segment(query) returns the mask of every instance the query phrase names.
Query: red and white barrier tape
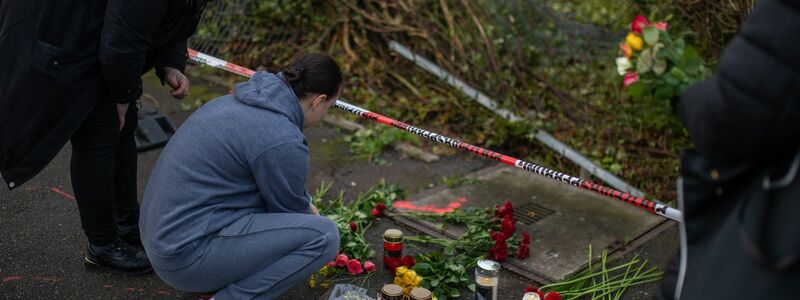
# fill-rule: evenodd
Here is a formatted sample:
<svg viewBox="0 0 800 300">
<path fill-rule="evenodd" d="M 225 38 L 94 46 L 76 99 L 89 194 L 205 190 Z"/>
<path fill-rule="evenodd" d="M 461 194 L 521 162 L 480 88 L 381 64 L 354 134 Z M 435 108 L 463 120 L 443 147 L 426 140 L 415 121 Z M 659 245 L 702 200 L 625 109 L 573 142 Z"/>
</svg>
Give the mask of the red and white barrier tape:
<svg viewBox="0 0 800 300">
<path fill-rule="evenodd" d="M 565 183 L 628 203 L 651 212 L 679 222 L 683 221 L 681 211 L 658 202 L 642 198 L 594 183 L 519 159 L 476 146 L 417 127 L 404 123 L 345 102 L 341 100 L 337 100 L 335 107 L 351 113 L 357 116 L 410 132 L 428 139 L 451 146 L 458 149 L 473 153 L 486 158 L 494 160 Z M 255 71 L 188 48 L 190 60 L 195 62 L 224 70 L 247 77 L 252 76 Z"/>
</svg>

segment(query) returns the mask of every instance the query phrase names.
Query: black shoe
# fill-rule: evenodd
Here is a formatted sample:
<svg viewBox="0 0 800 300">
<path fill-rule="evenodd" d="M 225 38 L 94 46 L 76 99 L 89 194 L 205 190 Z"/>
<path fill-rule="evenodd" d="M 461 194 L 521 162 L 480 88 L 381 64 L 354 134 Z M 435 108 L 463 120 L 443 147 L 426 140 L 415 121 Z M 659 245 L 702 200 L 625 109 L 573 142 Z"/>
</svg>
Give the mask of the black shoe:
<svg viewBox="0 0 800 300">
<path fill-rule="evenodd" d="M 90 244 L 87 248 L 84 264 L 87 270 L 91 270 L 108 271 L 125 275 L 139 275 L 148 273 L 152 271 L 151 265 L 144 251 L 137 249 L 120 239 L 118 239 L 110 245 L 102 246 L 95 246 Z"/>
<path fill-rule="evenodd" d="M 138 232 L 134 234 L 122 235 L 120 235 L 120 238 L 125 242 L 135 248 L 139 250 L 143 250 L 144 252 L 144 248 L 141 242 Z"/>
</svg>

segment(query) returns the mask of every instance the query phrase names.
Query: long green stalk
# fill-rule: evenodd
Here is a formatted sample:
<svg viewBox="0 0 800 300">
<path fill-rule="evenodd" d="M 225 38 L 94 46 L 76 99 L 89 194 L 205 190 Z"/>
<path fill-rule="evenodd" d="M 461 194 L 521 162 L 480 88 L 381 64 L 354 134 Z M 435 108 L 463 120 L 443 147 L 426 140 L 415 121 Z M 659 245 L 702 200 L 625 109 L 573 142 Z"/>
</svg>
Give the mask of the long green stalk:
<svg viewBox="0 0 800 300">
<path fill-rule="evenodd" d="M 649 283 L 658 281 L 663 274 L 655 267 L 647 268 L 649 260 L 641 260 L 639 254 L 623 264 L 612 266 L 606 250 L 601 255 L 598 264 L 593 264 L 592 249 L 590 244 L 589 249 L 589 263 L 586 269 L 567 280 L 542 286 L 541 290 L 558 292 L 565 299 L 577 299 L 584 297 L 594 300 L 619 300 L 629 286 Z"/>
</svg>

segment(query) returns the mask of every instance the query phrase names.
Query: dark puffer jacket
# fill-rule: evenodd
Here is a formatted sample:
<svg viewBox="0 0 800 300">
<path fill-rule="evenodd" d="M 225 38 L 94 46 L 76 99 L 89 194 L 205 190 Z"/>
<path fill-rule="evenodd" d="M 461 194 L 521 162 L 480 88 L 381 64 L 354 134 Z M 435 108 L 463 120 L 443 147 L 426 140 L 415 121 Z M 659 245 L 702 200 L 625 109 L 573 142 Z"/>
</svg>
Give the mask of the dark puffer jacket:
<svg viewBox="0 0 800 300">
<path fill-rule="evenodd" d="M 726 48 L 715 77 L 690 87 L 682 98 L 682 116 L 697 150 L 709 157 L 730 161 L 754 161 L 785 160 L 800 148 L 800 0 L 763 0 L 758 2 L 751 15 L 741 29 L 740 33 Z"/>
</svg>

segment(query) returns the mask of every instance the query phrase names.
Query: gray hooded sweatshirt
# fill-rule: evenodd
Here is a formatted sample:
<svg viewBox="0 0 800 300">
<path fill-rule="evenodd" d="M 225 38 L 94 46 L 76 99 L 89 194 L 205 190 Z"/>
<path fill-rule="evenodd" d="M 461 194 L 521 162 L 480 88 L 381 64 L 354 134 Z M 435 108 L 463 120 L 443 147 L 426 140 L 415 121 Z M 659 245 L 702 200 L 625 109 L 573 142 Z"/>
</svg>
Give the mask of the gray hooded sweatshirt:
<svg viewBox="0 0 800 300">
<path fill-rule="evenodd" d="M 153 170 L 143 197 L 140 218 L 140 226 L 142 241 L 153 265 L 165 270 L 176 270 L 189 265 L 203 255 L 200 245 L 226 226 L 247 215 L 258 213 L 310 213 L 310 198 L 305 190 L 309 167 L 309 152 L 302 132 L 303 114 L 299 101 L 289 86 L 275 74 L 257 71 L 249 81 L 238 84 L 233 94 L 224 96 L 207 103 L 190 116 L 169 141 Z"/>
</svg>

